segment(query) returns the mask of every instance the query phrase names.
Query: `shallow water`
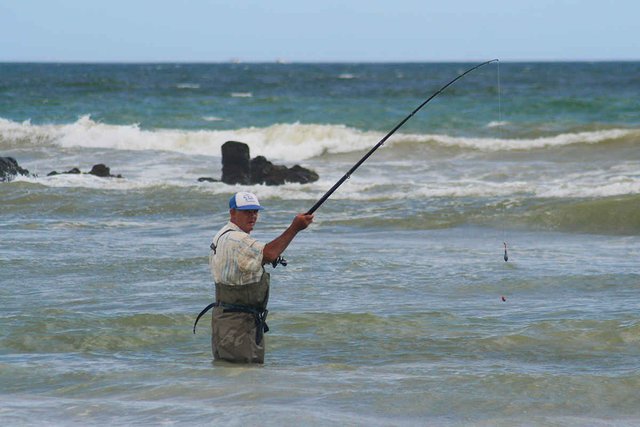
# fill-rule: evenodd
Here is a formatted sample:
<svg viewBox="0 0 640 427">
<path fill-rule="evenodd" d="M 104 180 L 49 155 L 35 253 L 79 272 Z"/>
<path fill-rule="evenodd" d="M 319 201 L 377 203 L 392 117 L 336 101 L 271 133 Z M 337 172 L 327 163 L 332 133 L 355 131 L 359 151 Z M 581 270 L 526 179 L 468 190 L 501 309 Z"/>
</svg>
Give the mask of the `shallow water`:
<svg viewBox="0 0 640 427">
<path fill-rule="evenodd" d="M 254 235 L 265 242 L 281 233 L 296 212 L 305 211 L 405 113 L 423 82 L 445 82 L 466 66 L 447 64 L 246 66 L 244 80 L 224 74 L 231 65 L 156 65 L 167 74 L 144 74 L 150 65 L 107 66 L 1 65 L 16 73 L 0 91 L 0 155 L 13 156 L 35 175 L 0 184 L 0 385 L 0 420 L 7 425 L 161 424 L 370 425 L 582 426 L 640 424 L 639 403 L 640 309 L 636 296 L 640 287 L 640 164 L 638 100 L 628 95 L 640 85 L 630 74 L 639 64 L 501 64 L 502 118 L 497 115 L 496 69 L 485 69 L 425 110 L 406 131 L 390 140 L 319 209 L 312 227 L 298 236 L 286 253 L 290 265 L 273 270 L 265 366 L 251 367 L 212 362 L 208 322 L 201 322 L 196 335 L 190 330 L 196 315 L 214 294 L 207 262 L 209 240 L 227 218 L 225 206 L 233 190 L 254 190 L 266 206 Z M 316 170 L 322 178 L 314 184 L 246 187 L 196 182 L 199 176 L 220 177 L 219 146 L 228 139 L 246 140 L 254 155 L 263 154 L 278 163 L 298 163 Z M 94 163 L 105 163 L 123 179 L 102 179 L 87 175 L 45 176 L 50 170 L 89 169 Z M 504 242 L 508 242 L 509 262 L 503 262 Z M 578 79 L 566 82 L 567 69 Z M 233 121 L 210 118 L 232 115 Z"/>
</svg>

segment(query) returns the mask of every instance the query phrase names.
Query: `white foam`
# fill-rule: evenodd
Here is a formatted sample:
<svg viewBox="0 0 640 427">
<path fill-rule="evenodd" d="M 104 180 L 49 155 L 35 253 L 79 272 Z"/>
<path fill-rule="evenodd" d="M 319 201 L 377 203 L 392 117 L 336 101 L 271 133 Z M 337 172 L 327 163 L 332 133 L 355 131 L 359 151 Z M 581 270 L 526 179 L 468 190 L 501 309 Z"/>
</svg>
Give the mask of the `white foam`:
<svg viewBox="0 0 640 427">
<path fill-rule="evenodd" d="M 33 127 L 29 119 L 21 123 L 11 121 L 6 119 L 0 118 L 0 137 L 3 139 L 14 142 L 25 140 L 37 139 L 40 134 L 46 137 L 46 132 L 42 131 L 38 132 L 39 127 Z"/>
<path fill-rule="evenodd" d="M 575 198 L 598 197 L 606 197 L 636 194 L 640 194 L 640 182 L 619 182 L 596 186 L 591 188 L 577 185 L 572 185 L 549 188 L 544 188 L 536 194 L 538 197 L 553 198 Z"/>
<path fill-rule="evenodd" d="M 447 147 L 454 147 L 471 149 L 483 151 L 522 151 L 552 147 L 556 147 L 577 144 L 596 144 L 603 141 L 622 138 L 630 135 L 640 133 L 636 130 L 616 129 L 596 131 L 558 134 L 554 136 L 535 138 L 530 139 L 518 138 L 511 139 L 493 138 L 456 137 L 445 135 L 404 135 L 404 139 L 416 142 L 433 142 L 439 145 Z"/>
<path fill-rule="evenodd" d="M 231 97 L 240 98 L 248 98 L 253 97 L 253 94 L 250 92 L 232 92 L 231 95 Z"/>
<path fill-rule="evenodd" d="M 415 196 L 422 197 L 503 197 L 512 196 L 516 194 L 524 194 L 530 192 L 530 183 L 517 181 L 505 183 L 495 183 L 483 181 L 462 180 L 455 182 L 429 184 L 419 187 L 415 192 Z"/>
<path fill-rule="evenodd" d="M 29 122 L 18 123 L 0 118 L 0 138 L 12 141 L 27 141 L 35 145 L 50 144 L 66 147 L 106 148 L 120 150 L 158 150 L 200 155 L 220 156 L 221 147 L 226 141 L 235 140 L 247 143 L 250 147 L 252 156 L 262 155 L 268 158 L 289 161 L 298 161 L 311 158 L 325 153 L 341 153 L 368 148 L 376 142 L 379 134 L 371 132 L 363 132 L 340 125 L 322 125 L 282 124 L 274 125 L 264 128 L 245 128 L 233 130 L 208 131 L 164 130 L 143 130 L 137 124 L 125 125 L 112 125 L 96 122 L 87 115 L 80 118 L 74 123 L 63 125 L 33 125 Z"/>
<path fill-rule="evenodd" d="M 637 162 L 629 162 L 608 170 L 583 171 L 578 173 L 573 173 L 541 184 L 537 187 L 535 192 L 537 197 L 563 198 L 604 197 L 617 196 L 621 195 L 640 194 L 640 176 L 637 172 L 640 166 Z"/>
<path fill-rule="evenodd" d="M 500 127 L 508 125 L 510 123 L 507 121 L 491 121 L 485 126 L 488 128 Z"/>
<path fill-rule="evenodd" d="M 293 162 L 305 160 L 328 153 L 343 153 L 356 152 L 370 149 L 385 135 L 381 132 L 363 131 L 342 125 L 304 124 L 276 124 L 262 128 L 253 127 L 228 130 L 177 130 L 165 129 L 149 130 L 141 129 L 137 124 L 123 125 L 113 125 L 96 122 L 87 114 L 73 123 L 62 125 L 33 125 L 28 121 L 20 123 L 0 118 L 0 140 L 13 141 L 38 145 L 49 144 L 67 147 L 105 148 L 119 150 L 156 150 L 177 152 L 192 155 L 206 155 L 219 157 L 222 144 L 229 140 L 241 141 L 249 144 L 252 156 L 262 155 L 270 159 Z M 640 134 L 638 130 L 612 129 L 589 132 L 566 133 L 553 136 L 529 139 L 483 138 L 427 134 L 395 134 L 386 144 L 424 143 L 437 147 L 449 147 L 490 152 L 495 151 L 522 151 L 579 144 L 593 144 Z M 210 121 L 223 120 L 213 115 L 202 119 Z"/>
<path fill-rule="evenodd" d="M 179 89 L 199 89 L 200 87 L 200 85 L 195 83 L 180 83 L 175 86 Z"/>
</svg>

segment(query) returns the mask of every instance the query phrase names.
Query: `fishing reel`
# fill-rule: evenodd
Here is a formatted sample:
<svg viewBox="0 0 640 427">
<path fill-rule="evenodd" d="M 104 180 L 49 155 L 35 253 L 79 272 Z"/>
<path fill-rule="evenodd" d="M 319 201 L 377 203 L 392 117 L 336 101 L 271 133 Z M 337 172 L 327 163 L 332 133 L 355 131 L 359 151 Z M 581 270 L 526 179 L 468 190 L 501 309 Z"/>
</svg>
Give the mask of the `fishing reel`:
<svg viewBox="0 0 640 427">
<path fill-rule="evenodd" d="M 273 268 L 276 268 L 279 264 L 283 266 L 287 266 L 288 263 L 286 259 L 285 260 L 282 256 L 278 256 L 271 264 Z"/>
</svg>

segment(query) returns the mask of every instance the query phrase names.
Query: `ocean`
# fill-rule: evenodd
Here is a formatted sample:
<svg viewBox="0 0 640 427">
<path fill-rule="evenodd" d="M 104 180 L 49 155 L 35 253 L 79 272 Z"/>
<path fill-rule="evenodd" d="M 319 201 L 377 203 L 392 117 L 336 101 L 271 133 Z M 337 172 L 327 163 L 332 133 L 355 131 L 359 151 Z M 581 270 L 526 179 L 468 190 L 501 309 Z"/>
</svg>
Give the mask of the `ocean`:
<svg viewBox="0 0 640 427">
<path fill-rule="evenodd" d="M 316 212 L 314 224 L 296 238 L 284 254 L 290 264 L 273 269 L 265 365 L 250 366 L 211 361 L 209 315 L 192 334 L 194 316 L 213 299 L 213 285 L 207 263 L 211 238 L 228 219 L 228 199 L 235 191 L 254 191 L 266 207 L 252 235 L 265 243 L 281 234 L 296 213 L 305 212 L 372 147 L 423 101 L 474 63 L 287 64 L 273 63 L 185 64 L 0 64 L 0 156 L 11 156 L 32 173 L 0 184 L 0 424 L 5 425 L 282 425 L 329 426 L 636 426 L 640 419 L 640 62 L 514 63 L 490 63 L 465 76 L 427 104 L 363 164 Z M 221 176 L 221 145 L 231 139 L 249 144 L 252 158 L 261 154 L 277 164 L 307 166 L 321 177 L 312 184 L 235 186 L 197 179 Z M 123 178 L 101 178 L 87 174 L 47 174 L 78 168 L 85 173 L 101 162 Z"/>
</svg>

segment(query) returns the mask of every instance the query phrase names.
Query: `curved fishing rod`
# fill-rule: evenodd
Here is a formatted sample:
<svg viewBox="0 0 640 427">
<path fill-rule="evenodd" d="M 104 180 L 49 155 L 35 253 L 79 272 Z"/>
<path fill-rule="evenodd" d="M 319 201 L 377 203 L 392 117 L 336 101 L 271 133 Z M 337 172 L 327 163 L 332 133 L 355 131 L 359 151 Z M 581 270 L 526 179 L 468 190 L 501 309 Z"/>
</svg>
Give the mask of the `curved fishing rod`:
<svg viewBox="0 0 640 427">
<path fill-rule="evenodd" d="M 320 198 L 306 214 L 311 214 L 315 212 L 346 180 L 350 178 L 351 174 L 363 163 L 381 146 L 385 143 L 387 139 L 391 136 L 413 116 L 429 102 L 438 95 L 455 82 L 469 73 L 487 64 L 500 61 L 498 59 L 494 59 L 482 63 L 471 68 L 455 78 L 442 87 L 421 104 L 399 123 L 385 136 L 367 153 L 329 190 Z"/>
</svg>

